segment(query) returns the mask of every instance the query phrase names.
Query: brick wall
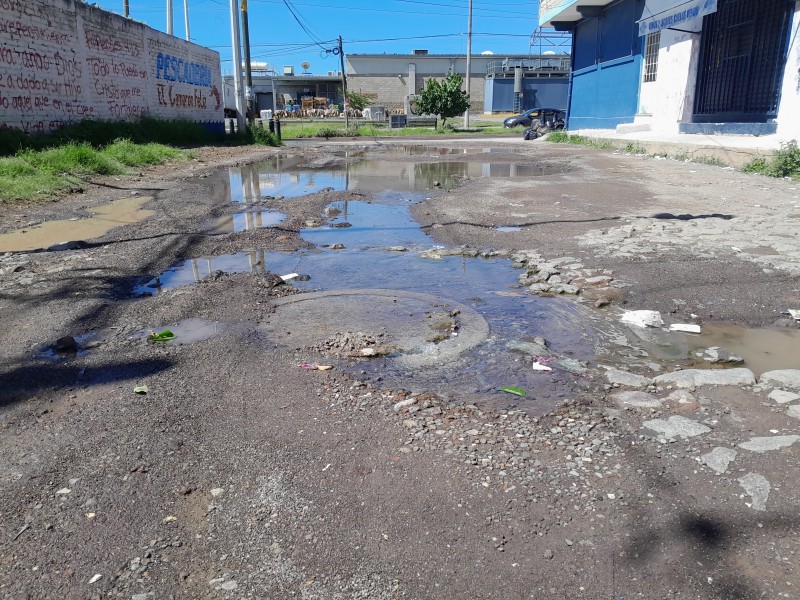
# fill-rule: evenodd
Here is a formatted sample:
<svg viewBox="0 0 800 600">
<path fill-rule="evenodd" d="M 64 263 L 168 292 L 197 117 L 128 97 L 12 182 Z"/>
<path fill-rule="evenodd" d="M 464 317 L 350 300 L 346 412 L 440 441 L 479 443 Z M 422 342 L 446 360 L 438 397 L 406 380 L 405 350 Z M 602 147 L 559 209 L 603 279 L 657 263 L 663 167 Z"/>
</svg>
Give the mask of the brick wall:
<svg viewBox="0 0 800 600">
<path fill-rule="evenodd" d="M 348 75 L 348 90 L 370 95 L 373 104 L 390 108 L 403 108 L 405 99 L 408 92 L 408 76 L 352 75 Z M 471 111 L 483 112 L 485 80 L 483 77 L 472 77 L 470 84 Z M 418 92 L 422 90 L 428 77 L 416 75 L 415 88 Z"/>
<path fill-rule="evenodd" d="M 64 124 L 87 119 L 114 119 L 131 120 L 144 116 L 168 119 L 185 119 L 217 125 L 223 122 L 222 91 L 219 53 L 160 32 L 128 19 L 73 0 L 0 0 L 0 126 L 16 127 L 30 133 L 46 133 L 57 129 Z"/>
</svg>

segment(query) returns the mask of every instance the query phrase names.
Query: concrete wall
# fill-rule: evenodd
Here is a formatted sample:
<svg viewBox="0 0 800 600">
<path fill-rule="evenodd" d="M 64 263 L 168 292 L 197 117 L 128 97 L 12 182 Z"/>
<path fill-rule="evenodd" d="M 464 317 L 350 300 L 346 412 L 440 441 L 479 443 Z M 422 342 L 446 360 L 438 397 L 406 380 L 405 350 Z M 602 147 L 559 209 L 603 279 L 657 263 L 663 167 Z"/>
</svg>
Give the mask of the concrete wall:
<svg viewBox="0 0 800 600">
<path fill-rule="evenodd" d="M 30 133 L 49 133 L 68 123 L 89 119 L 111 119 L 132 120 L 145 116 L 167 119 L 179 118 L 206 123 L 215 128 L 223 128 L 222 88 L 219 53 L 152 29 L 147 26 L 74 0 L 0 0 L 0 126 L 16 127 Z"/>
<path fill-rule="evenodd" d="M 663 29 L 661 33 L 661 40 L 658 61 L 656 80 L 652 82 L 641 82 L 639 113 L 650 115 L 651 130 L 667 133 L 678 133 L 678 123 L 691 121 L 699 55 L 700 33 L 688 33 Z"/>
<path fill-rule="evenodd" d="M 402 75 L 348 75 L 348 89 L 367 95 L 372 99 L 372 104 L 386 107 L 391 109 L 404 108 L 405 99 L 413 87 L 415 93 L 420 93 L 430 76 L 424 76 L 417 71 L 411 83 L 409 71 Z M 470 84 L 471 111 L 484 112 L 484 96 L 485 78 L 481 76 L 472 76 Z M 440 74 L 436 79 L 442 79 Z"/>
<path fill-rule="evenodd" d="M 777 119 L 778 123 L 777 135 L 787 141 L 794 139 L 800 141 L 800 101 L 800 38 L 800 1 L 796 5 L 790 35 L 790 46 L 788 50 L 781 91 L 781 96 Z"/>
<path fill-rule="evenodd" d="M 352 75 L 391 76 L 404 75 L 408 73 L 410 63 L 414 64 L 418 75 L 429 76 L 443 76 L 451 71 L 458 73 L 464 77 L 466 73 L 466 55 L 428 55 L 394 54 L 382 55 L 366 54 L 362 55 L 355 54 L 347 56 L 346 68 L 348 77 Z M 487 71 L 488 64 L 492 62 L 501 62 L 506 59 L 512 61 L 529 59 L 529 55 L 525 54 L 515 55 L 472 55 L 470 69 L 473 76 L 483 77 Z"/>
</svg>

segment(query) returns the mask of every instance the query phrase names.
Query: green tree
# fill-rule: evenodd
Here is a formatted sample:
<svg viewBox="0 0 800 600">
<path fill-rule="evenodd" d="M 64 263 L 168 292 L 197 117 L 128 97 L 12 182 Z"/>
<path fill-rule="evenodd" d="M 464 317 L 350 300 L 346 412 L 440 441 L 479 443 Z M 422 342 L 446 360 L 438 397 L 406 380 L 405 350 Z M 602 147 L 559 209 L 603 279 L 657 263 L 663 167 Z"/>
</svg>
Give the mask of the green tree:
<svg viewBox="0 0 800 600">
<path fill-rule="evenodd" d="M 349 108 L 353 110 L 359 111 L 363 111 L 370 103 L 370 99 L 368 97 L 356 92 L 348 91 L 347 96 L 349 103 Z"/>
<path fill-rule="evenodd" d="M 461 89 L 463 79 L 458 73 L 451 73 L 440 82 L 434 79 L 429 79 L 421 93 L 414 102 L 416 114 L 431 114 L 438 115 L 442 120 L 443 128 L 447 119 L 463 114 L 470 105 L 469 95 Z"/>
</svg>

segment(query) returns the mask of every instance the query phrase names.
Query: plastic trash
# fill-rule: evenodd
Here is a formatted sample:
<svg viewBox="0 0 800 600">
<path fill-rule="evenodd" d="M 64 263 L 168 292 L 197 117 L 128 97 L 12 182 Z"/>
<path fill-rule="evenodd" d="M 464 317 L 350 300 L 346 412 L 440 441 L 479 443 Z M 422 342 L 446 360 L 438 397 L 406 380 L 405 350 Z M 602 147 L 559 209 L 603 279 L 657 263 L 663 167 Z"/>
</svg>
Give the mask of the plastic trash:
<svg viewBox="0 0 800 600">
<path fill-rule="evenodd" d="M 686 333 L 701 334 L 701 326 L 694 324 L 671 324 L 669 327 L 669 331 L 681 332 Z"/>
<path fill-rule="evenodd" d="M 636 310 L 634 311 L 625 311 L 621 318 L 620 317 L 621 322 L 634 325 L 640 327 L 660 327 L 664 325 L 660 312 L 651 310 Z"/>
</svg>

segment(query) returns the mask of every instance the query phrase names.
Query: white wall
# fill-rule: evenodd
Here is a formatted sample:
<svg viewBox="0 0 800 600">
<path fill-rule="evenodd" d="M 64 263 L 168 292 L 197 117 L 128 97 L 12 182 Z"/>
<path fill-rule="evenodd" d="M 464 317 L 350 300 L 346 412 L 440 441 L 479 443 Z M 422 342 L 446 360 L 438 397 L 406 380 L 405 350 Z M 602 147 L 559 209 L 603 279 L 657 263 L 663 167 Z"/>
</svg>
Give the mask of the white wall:
<svg viewBox="0 0 800 600">
<path fill-rule="evenodd" d="M 685 33 L 665 29 L 661 31 L 661 42 L 659 51 L 656 81 L 641 84 L 639 112 L 652 115 L 650 122 L 652 131 L 677 134 L 679 122 L 690 122 L 692 113 L 699 51 L 700 34 Z"/>
<path fill-rule="evenodd" d="M 67 123 L 88 119 L 133 120 L 143 116 L 171 119 L 181 118 L 199 122 L 221 123 L 223 118 L 221 72 L 219 53 L 151 29 L 145 25 L 74 0 L 1 0 L 0 5 L 0 125 L 18 128 L 29 133 L 48 133 Z"/>
<path fill-rule="evenodd" d="M 800 143 L 800 3 L 797 3 L 790 35 L 790 46 L 785 67 L 778 115 L 778 136 L 786 141 L 794 139 Z"/>
</svg>

